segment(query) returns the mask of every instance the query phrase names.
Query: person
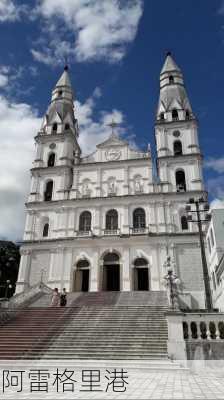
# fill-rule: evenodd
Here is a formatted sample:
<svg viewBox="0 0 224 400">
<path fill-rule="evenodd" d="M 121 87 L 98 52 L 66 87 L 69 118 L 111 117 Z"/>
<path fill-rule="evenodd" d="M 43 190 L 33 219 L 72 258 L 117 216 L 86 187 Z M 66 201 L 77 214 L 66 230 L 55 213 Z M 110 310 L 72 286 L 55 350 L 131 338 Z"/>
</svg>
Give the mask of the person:
<svg viewBox="0 0 224 400">
<path fill-rule="evenodd" d="M 67 289 L 63 288 L 63 291 L 60 296 L 60 305 L 61 307 L 65 307 L 67 303 L 67 297 L 66 290 Z"/>
<path fill-rule="evenodd" d="M 59 295 L 58 288 L 55 288 L 53 292 L 51 303 L 51 307 L 58 307 L 59 305 L 59 301 L 60 297 Z"/>
</svg>

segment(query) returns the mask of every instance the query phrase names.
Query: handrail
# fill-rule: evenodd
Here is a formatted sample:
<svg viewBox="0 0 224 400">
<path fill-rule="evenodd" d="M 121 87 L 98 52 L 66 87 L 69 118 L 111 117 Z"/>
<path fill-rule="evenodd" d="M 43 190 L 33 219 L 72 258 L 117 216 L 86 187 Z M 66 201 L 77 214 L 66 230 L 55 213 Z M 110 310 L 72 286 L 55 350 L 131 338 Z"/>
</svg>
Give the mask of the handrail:
<svg viewBox="0 0 224 400">
<path fill-rule="evenodd" d="M 9 308 L 14 308 L 18 307 L 27 301 L 32 299 L 35 295 L 42 292 L 46 292 L 51 293 L 52 291 L 52 289 L 40 281 L 40 282 L 21 293 L 19 293 L 10 298 L 9 303 Z"/>
</svg>

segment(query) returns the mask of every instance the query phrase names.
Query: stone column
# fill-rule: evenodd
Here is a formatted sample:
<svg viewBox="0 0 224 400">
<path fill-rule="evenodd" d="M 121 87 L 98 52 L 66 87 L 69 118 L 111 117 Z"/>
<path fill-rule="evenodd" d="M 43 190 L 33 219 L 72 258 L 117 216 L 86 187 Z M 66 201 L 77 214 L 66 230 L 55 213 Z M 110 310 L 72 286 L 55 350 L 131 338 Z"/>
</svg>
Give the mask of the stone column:
<svg viewBox="0 0 224 400">
<path fill-rule="evenodd" d="M 68 210 L 68 221 L 67 230 L 68 236 L 73 237 L 74 237 L 74 232 L 75 228 L 74 221 L 75 212 L 74 209 L 70 208 Z"/>
<path fill-rule="evenodd" d="M 123 191 L 123 195 L 128 195 L 129 193 L 129 168 L 127 165 L 124 170 L 124 180 Z"/>
<path fill-rule="evenodd" d="M 16 285 L 16 294 L 20 293 L 26 290 L 29 286 L 29 277 L 31 265 L 31 251 L 29 250 L 21 249 L 20 251 L 21 257 L 18 277 Z"/>
<path fill-rule="evenodd" d="M 32 240 L 34 237 L 34 221 L 35 211 L 33 210 L 29 211 L 28 211 L 26 219 L 25 234 L 26 235 L 28 235 L 29 236 L 25 239 Z"/>
<path fill-rule="evenodd" d="M 157 203 L 157 216 L 158 226 L 159 232 L 165 232 L 165 220 L 164 207 L 164 203 L 160 201 L 160 202 Z"/>
<path fill-rule="evenodd" d="M 156 208 L 155 203 L 149 203 L 149 232 L 155 233 L 157 232 L 156 215 Z"/>
<path fill-rule="evenodd" d="M 98 236 L 99 235 L 101 234 L 100 218 L 101 216 L 101 207 L 95 207 L 95 210 L 93 223 L 92 230 L 93 228 L 93 233 Z"/>
<path fill-rule="evenodd" d="M 54 279 L 54 271 L 57 261 L 57 249 L 53 249 L 51 250 L 50 261 L 49 274 L 48 279 L 48 283 L 51 284 L 51 283 Z"/>
<path fill-rule="evenodd" d="M 121 290 L 124 291 L 130 291 L 131 289 L 131 282 L 130 275 L 131 277 L 130 256 L 130 252 L 129 248 L 123 248 L 122 257 L 123 262 L 120 266 L 121 270 L 121 279 L 122 277 L 121 286 Z"/>
<path fill-rule="evenodd" d="M 79 175 L 79 171 L 75 169 L 73 171 L 73 181 L 72 188 L 70 192 L 70 198 L 73 199 L 78 198 L 78 189 Z"/>
<path fill-rule="evenodd" d="M 94 292 L 99 290 L 99 275 L 98 271 L 99 259 L 98 252 L 95 252 L 93 256 L 92 261 L 90 272 L 90 283 L 89 287 L 91 292 Z"/>
<path fill-rule="evenodd" d="M 51 288 L 61 286 L 61 278 L 63 271 L 64 259 L 63 261 L 64 255 L 64 250 L 66 250 L 62 247 L 58 247 L 57 249 L 52 249 L 51 251 L 51 255 L 49 273 L 49 281 Z"/>
<path fill-rule="evenodd" d="M 73 290 L 72 289 L 73 282 L 72 271 L 72 248 L 66 248 L 64 252 L 64 262 L 61 269 L 61 287 L 63 288 L 65 287 L 67 291 Z"/>
<path fill-rule="evenodd" d="M 98 168 L 97 173 L 97 180 L 96 193 L 96 197 L 101 197 L 102 195 L 101 189 L 102 185 L 102 177 L 101 168 Z"/>
<path fill-rule="evenodd" d="M 121 233 L 125 234 L 129 234 L 130 221 L 129 220 L 129 206 L 127 205 L 125 205 L 123 209 L 123 221 L 121 221 L 122 224 L 121 229 Z"/>
</svg>

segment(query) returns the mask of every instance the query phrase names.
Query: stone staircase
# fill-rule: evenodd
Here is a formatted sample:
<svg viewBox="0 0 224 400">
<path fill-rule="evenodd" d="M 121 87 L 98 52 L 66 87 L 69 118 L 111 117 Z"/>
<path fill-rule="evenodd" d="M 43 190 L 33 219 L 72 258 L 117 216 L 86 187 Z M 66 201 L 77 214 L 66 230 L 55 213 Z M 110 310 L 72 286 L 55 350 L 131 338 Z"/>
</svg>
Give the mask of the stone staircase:
<svg viewBox="0 0 224 400">
<path fill-rule="evenodd" d="M 68 295 L 68 306 L 64 308 L 57 308 L 47 307 L 50 303 L 50 298 L 48 294 L 37 300 L 27 308 L 20 310 L 15 317 L 0 329 L 0 359 L 43 359 L 47 360 L 56 359 L 73 359 L 80 360 L 84 359 L 135 360 L 158 360 L 167 358 L 167 326 L 164 314 L 167 309 L 167 301 L 165 292 L 100 292 L 96 293 L 72 293 Z"/>
</svg>

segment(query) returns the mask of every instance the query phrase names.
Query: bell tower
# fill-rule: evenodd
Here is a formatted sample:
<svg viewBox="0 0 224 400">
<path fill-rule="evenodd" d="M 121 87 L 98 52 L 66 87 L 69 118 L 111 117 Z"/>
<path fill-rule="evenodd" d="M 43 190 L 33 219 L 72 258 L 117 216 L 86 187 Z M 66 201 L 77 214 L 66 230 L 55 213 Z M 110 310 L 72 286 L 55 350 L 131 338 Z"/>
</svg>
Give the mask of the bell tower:
<svg viewBox="0 0 224 400">
<path fill-rule="evenodd" d="M 160 92 L 155 125 L 155 132 L 157 155 L 157 166 L 160 182 L 162 186 L 162 191 L 167 192 L 203 191 L 202 162 L 202 156 L 200 150 L 198 139 L 198 124 L 186 92 L 183 75 L 180 69 L 177 65 L 169 52 L 166 56 L 165 62 L 160 74 Z"/>
<path fill-rule="evenodd" d="M 35 138 L 36 146 L 36 155 L 31 172 L 32 177 L 31 184 L 31 192 L 29 198 L 29 202 L 39 201 L 60 200 L 64 200 L 68 197 L 68 193 L 71 187 L 73 178 L 73 165 L 79 163 L 81 151 L 77 141 L 78 135 L 78 124 L 74 114 L 74 101 L 73 92 L 70 80 L 67 66 L 66 65 L 61 76 L 52 92 L 51 101 L 43 120 L 42 125 L 40 130 Z"/>
</svg>

